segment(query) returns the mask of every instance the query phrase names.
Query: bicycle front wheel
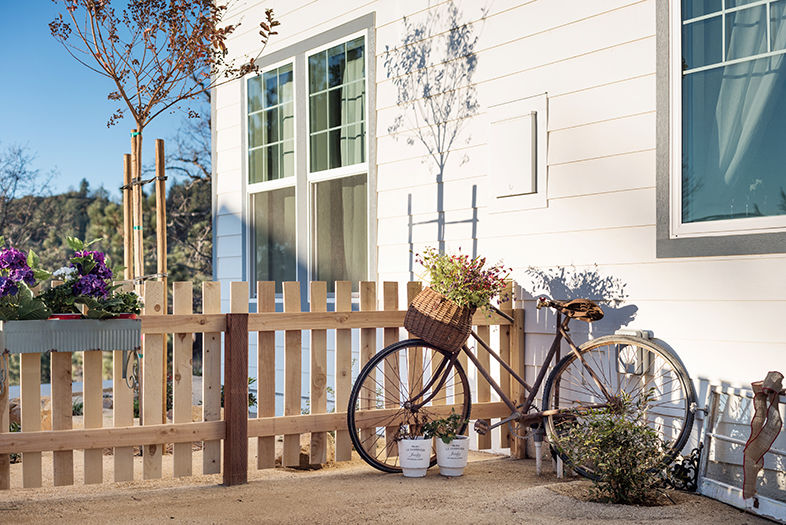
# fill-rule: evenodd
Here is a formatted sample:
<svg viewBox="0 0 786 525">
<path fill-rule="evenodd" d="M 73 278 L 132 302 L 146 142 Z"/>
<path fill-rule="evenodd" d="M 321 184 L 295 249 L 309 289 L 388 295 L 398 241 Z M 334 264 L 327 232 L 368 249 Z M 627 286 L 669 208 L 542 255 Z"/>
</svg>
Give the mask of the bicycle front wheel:
<svg viewBox="0 0 786 525">
<path fill-rule="evenodd" d="M 350 396 L 347 412 L 349 432 L 354 448 L 363 459 L 372 466 L 384 472 L 401 472 L 397 443 L 401 432 L 435 419 L 448 416 L 453 410 L 467 420 L 470 415 L 470 387 L 466 374 L 458 360 L 450 365 L 451 353 L 433 346 L 420 339 L 411 339 L 395 343 L 378 352 L 363 368 L 353 386 Z M 432 453 L 431 466 L 436 463 L 435 449 Z M 464 424 L 461 433 L 467 428 Z"/>
<path fill-rule="evenodd" d="M 543 410 L 553 412 L 544 418 L 549 440 L 556 451 L 568 465 L 582 475 L 591 479 L 600 478 L 596 466 L 583 456 L 581 447 L 569 439 L 573 428 L 586 423 L 586 416 L 595 407 L 603 406 L 612 408 L 626 402 L 642 411 L 637 414 L 657 434 L 663 444 L 663 456 L 658 468 L 668 465 L 688 441 L 694 418 L 695 390 L 687 372 L 678 357 L 668 349 L 643 338 L 613 335 L 589 341 L 579 348 L 581 359 L 571 352 L 560 361 L 551 373 L 544 387 Z"/>
</svg>

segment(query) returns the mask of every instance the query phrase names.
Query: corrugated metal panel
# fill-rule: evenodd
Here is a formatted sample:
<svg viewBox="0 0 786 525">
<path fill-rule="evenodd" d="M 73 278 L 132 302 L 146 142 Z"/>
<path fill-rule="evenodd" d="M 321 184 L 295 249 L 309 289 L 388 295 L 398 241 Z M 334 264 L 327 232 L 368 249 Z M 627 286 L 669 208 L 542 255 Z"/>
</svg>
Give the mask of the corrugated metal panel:
<svg viewBox="0 0 786 525">
<path fill-rule="evenodd" d="M 71 352 L 89 350 L 133 350 L 141 347 L 141 320 L 129 319 L 114 319 L 110 320 L 56 320 L 10 321 L 0 322 L 0 332 L 3 338 L 3 348 L 12 353 L 40 353 L 50 351 Z"/>
</svg>

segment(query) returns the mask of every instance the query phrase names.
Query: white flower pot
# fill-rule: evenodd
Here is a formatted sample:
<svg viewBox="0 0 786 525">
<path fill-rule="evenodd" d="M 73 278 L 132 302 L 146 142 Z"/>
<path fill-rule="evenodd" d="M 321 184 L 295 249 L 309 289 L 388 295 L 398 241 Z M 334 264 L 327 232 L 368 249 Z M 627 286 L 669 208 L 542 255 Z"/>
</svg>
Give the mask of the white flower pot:
<svg viewBox="0 0 786 525">
<path fill-rule="evenodd" d="M 437 460 L 441 475 L 446 476 L 461 476 L 467 464 L 468 458 L 469 439 L 468 436 L 457 436 L 448 444 L 444 443 L 441 439 L 436 438 Z"/>
<path fill-rule="evenodd" d="M 411 439 L 403 439 L 398 442 L 399 461 L 405 477 L 424 477 L 430 464 L 432 448 L 432 440 L 421 437 Z"/>
</svg>

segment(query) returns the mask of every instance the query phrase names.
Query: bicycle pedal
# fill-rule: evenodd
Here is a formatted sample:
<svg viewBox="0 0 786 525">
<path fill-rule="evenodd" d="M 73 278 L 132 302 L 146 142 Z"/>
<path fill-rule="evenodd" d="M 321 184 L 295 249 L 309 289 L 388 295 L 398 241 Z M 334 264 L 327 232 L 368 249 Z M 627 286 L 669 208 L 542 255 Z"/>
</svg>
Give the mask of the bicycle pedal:
<svg viewBox="0 0 786 525">
<path fill-rule="evenodd" d="M 488 421 L 479 419 L 474 422 L 474 429 L 477 433 L 481 435 L 485 435 L 489 430 L 490 426 Z"/>
</svg>

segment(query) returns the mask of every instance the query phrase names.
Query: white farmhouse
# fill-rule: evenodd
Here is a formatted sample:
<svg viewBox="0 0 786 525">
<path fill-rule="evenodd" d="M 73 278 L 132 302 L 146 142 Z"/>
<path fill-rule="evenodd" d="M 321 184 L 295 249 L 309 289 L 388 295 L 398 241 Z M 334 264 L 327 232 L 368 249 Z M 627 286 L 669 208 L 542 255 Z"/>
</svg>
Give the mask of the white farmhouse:
<svg viewBox="0 0 786 525">
<path fill-rule="evenodd" d="M 607 315 L 586 337 L 626 328 L 651 330 L 680 354 L 702 398 L 709 384 L 748 385 L 772 370 L 786 371 L 786 339 L 783 328 L 786 294 L 786 8 L 783 1 L 723 0 L 462 0 L 440 1 L 409 0 L 251 0 L 234 5 L 230 18 L 243 24 L 228 44 L 232 53 L 255 56 L 260 50 L 256 25 L 270 6 L 282 24 L 259 60 L 262 73 L 219 87 L 213 99 L 215 278 L 225 284 L 222 297 L 228 302 L 230 281 L 296 280 L 406 281 L 419 276 L 412 253 L 431 246 L 504 260 L 525 293 L 528 366 L 547 347 L 549 323 L 534 309 L 533 295 L 546 294 L 558 299 L 584 296 L 604 301 Z"/>
</svg>

